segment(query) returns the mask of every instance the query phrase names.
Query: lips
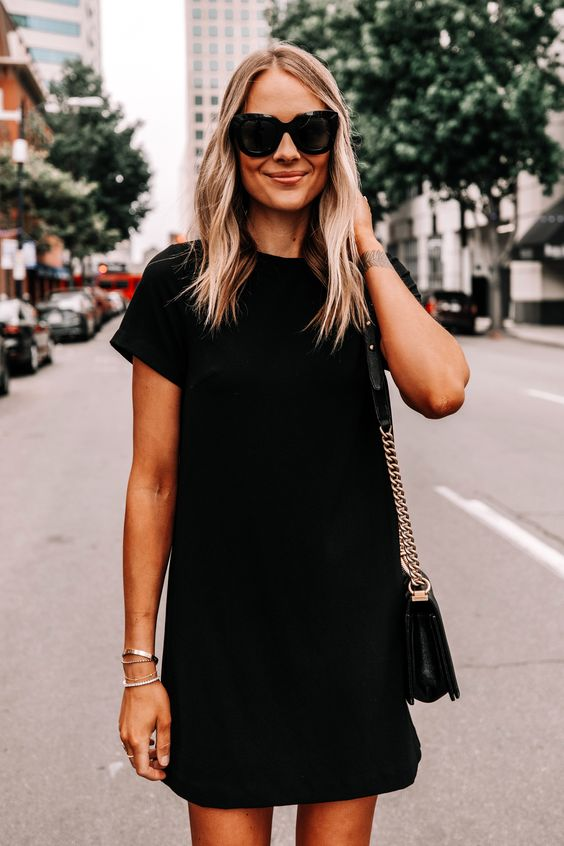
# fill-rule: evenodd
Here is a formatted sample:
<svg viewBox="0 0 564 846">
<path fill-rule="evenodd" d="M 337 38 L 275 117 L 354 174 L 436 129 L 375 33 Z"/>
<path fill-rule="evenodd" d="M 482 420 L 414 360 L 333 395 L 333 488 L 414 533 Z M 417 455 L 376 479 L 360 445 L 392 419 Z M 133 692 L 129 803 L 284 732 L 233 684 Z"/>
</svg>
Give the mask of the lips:
<svg viewBox="0 0 564 846">
<path fill-rule="evenodd" d="M 301 180 L 306 174 L 303 172 L 281 172 L 276 174 L 267 174 L 270 178 L 277 182 L 281 184 L 286 184 L 291 185 L 295 184 Z"/>
</svg>

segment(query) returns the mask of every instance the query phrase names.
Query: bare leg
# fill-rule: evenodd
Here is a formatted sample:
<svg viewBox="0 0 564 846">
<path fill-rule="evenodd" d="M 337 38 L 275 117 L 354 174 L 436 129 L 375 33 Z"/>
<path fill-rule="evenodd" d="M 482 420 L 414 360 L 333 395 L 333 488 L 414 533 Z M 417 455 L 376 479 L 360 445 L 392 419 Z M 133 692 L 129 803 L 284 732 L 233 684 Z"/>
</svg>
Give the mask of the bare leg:
<svg viewBox="0 0 564 846">
<path fill-rule="evenodd" d="M 193 846 L 270 846 L 272 823 L 273 807 L 255 808 L 220 809 L 201 806 L 188 801 L 188 809 L 192 841 Z"/>
<path fill-rule="evenodd" d="M 298 805 L 296 824 L 296 846 L 369 846 L 377 795 L 350 800 Z"/>
</svg>

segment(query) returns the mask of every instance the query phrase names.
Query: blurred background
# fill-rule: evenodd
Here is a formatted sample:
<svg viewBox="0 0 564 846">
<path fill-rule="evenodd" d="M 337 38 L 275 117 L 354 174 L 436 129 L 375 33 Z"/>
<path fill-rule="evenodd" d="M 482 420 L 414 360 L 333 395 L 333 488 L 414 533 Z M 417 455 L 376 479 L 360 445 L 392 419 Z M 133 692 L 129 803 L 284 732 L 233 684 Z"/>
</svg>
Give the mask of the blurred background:
<svg viewBox="0 0 564 846">
<path fill-rule="evenodd" d="M 406 790 L 380 796 L 375 816 L 373 844 L 558 846 L 564 842 L 562 747 L 564 682 L 564 13 L 557 0 L 497 2 L 450 0 L 288 0 L 166 0 L 2 0 L 0 8 L 0 593 L 4 649 L 1 701 L 4 719 L 2 785 L 5 806 L 0 841 L 11 844 L 138 844 L 157 837 L 168 844 L 188 842 L 186 804 L 165 787 L 139 779 L 126 761 L 118 735 L 122 643 L 121 544 L 126 484 L 131 461 L 130 370 L 108 344 L 149 260 L 168 244 L 185 242 L 191 227 L 196 177 L 229 77 L 247 53 L 286 39 L 315 53 L 333 72 L 349 107 L 363 193 L 369 198 L 378 239 L 409 268 L 430 314 L 457 337 L 472 370 L 464 405 L 456 415 L 433 422 L 407 408 L 390 378 L 397 446 L 422 567 L 429 572 L 443 613 L 462 697 L 411 708 L 423 750 L 417 781 Z M 273 844 L 292 845 L 296 807 L 275 809 Z"/>
</svg>

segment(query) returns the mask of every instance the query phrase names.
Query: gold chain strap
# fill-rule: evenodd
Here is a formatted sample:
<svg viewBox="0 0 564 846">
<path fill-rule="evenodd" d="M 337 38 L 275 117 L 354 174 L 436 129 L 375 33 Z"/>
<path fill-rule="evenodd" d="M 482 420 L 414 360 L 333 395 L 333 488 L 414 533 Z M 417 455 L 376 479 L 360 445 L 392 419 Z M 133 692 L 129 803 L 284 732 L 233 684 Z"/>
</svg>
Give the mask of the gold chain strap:
<svg viewBox="0 0 564 846">
<path fill-rule="evenodd" d="M 400 554 L 402 568 L 410 577 L 409 589 L 413 600 L 427 600 L 431 585 L 429 581 L 421 572 L 402 482 L 399 467 L 392 426 L 387 432 L 379 425 L 394 499 L 398 518 Z"/>
</svg>

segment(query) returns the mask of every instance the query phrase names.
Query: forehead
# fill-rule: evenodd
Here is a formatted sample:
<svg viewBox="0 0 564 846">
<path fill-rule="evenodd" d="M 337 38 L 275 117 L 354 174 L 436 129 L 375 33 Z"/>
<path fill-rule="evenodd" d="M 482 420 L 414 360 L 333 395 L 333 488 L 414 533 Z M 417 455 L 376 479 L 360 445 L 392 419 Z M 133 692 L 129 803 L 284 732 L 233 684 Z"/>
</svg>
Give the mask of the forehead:
<svg viewBox="0 0 564 846">
<path fill-rule="evenodd" d="M 296 114 L 311 110 L 326 109 L 327 105 L 293 75 L 280 69 L 270 68 L 259 75 L 253 82 L 249 91 L 243 110 L 247 112 L 259 112 L 271 114 L 284 121 L 290 121 Z"/>
</svg>

